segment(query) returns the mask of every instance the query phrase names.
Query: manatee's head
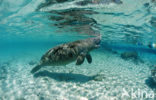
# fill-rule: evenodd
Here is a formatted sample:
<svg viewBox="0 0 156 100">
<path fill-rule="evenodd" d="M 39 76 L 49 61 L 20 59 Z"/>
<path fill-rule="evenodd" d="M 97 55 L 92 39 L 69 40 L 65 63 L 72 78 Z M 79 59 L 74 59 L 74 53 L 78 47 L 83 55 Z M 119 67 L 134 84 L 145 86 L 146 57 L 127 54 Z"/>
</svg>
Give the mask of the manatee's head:
<svg viewBox="0 0 156 100">
<path fill-rule="evenodd" d="M 100 47 L 101 39 L 101 35 L 98 36 L 93 38 L 91 38 L 92 47 L 93 49 L 98 48 Z"/>
</svg>

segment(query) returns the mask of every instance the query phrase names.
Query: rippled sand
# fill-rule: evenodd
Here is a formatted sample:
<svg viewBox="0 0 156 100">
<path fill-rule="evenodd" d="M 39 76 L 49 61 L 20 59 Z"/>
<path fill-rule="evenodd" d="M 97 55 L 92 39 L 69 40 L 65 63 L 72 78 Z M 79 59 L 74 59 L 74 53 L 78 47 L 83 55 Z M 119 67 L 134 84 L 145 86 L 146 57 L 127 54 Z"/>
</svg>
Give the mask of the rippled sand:
<svg viewBox="0 0 156 100">
<path fill-rule="evenodd" d="M 13 60 L 7 63 L 1 62 L 1 67 L 3 64 L 3 71 L 0 71 L 0 74 L 4 77 L 1 77 L 0 82 L 0 97 L 5 100 L 56 100 L 54 99 L 61 100 L 111 100 L 111 99 L 115 100 L 132 99 L 131 97 L 124 96 L 122 99 L 123 88 L 130 94 L 132 90 L 137 91 L 139 89 L 144 91 L 153 92 L 151 88 L 146 84 L 146 82 L 150 74 L 149 65 L 147 62 L 140 62 L 136 63 L 132 60 L 122 60 L 119 54 L 113 54 L 112 52 L 102 51 L 104 52 L 99 51 L 99 52 L 94 51 L 92 54 L 93 60 L 92 64 L 88 64 L 85 60 L 85 63 L 80 66 L 75 66 L 75 62 L 66 66 L 54 67 L 50 67 L 42 68 L 40 71 L 33 75 L 30 72 L 36 63 L 38 58 L 31 58 L 19 59 Z M 134 98 L 137 99 L 139 98 Z"/>
</svg>

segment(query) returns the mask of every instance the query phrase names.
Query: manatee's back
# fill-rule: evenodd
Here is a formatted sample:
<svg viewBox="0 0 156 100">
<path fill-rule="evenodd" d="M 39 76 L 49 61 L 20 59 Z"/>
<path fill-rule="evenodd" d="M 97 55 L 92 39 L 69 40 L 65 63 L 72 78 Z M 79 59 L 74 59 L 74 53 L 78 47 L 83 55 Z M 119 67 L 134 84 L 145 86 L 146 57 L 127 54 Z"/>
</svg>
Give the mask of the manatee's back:
<svg viewBox="0 0 156 100">
<path fill-rule="evenodd" d="M 37 71 L 43 66 L 50 66 L 48 65 L 53 66 L 59 66 L 68 64 L 74 61 L 75 60 L 76 60 L 78 54 L 78 50 L 76 44 L 77 46 L 77 42 L 73 43 L 72 41 L 72 43 L 64 44 L 57 46 L 51 49 L 47 52 L 41 57 L 40 64 L 39 64 L 32 69 L 31 73 L 35 73 Z"/>
<path fill-rule="evenodd" d="M 65 61 L 74 57 L 75 55 L 76 57 L 77 52 L 75 47 L 72 45 L 68 44 L 65 44 L 58 46 L 52 49 L 45 55 L 44 56 L 42 59 L 45 58 L 43 59 L 48 58 L 49 61 L 47 62 L 56 62 Z"/>
</svg>

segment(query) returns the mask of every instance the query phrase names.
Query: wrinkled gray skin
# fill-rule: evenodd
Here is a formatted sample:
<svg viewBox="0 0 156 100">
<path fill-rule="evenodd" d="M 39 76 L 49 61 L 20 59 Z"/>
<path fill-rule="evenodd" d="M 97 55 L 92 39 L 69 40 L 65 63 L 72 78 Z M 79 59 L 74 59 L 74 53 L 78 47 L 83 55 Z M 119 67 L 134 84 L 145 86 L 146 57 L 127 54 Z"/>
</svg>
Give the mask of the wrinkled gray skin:
<svg viewBox="0 0 156 100">
<path fill-rule="evenodd" d="M 55 47 L 51 49 L 41 57 L 40 63 L 35 67 L 32 69 L 31 73 L 34 73 L 40 69 L 41 67 L 46 66 L 57 66 L 66 65 L 76 60 L 76 65 L 80 65 L 84 62 L 85 58 L 87 59 L 88 63 L 91 63 L 92 62 L 92 58 L 89 52 L 93 50 L 94 49 L 98 48 L 100 45 L 101 40 L 101 36 L 97 36 L 97 37 L 85 39 L 84 40 L 80 40 L 69 43 L 63 44 Z"/>
</svg>

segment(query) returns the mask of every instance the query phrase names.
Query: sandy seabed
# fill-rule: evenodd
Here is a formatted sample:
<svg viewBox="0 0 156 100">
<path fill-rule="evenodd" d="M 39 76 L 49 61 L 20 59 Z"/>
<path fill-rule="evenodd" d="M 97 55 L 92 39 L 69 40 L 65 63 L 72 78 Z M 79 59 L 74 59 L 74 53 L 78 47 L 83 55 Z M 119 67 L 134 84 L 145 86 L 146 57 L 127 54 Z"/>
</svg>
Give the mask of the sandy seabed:
<svg viewBox="0 0 156 100">
<path fill-rule="evenodd" d="M 95 51 L 91 52 L 93 61 L 92 64 L 88 64 L 86 60 L 81 66 L 75 66 L 74 62 L 66 66 L 54 67 L 47 66 L 36 73 L 34 75 L 29 72 L 37 63 L 39 58 L 32 57 L 20 58 L 21 57 L 15 58 L 7 62 L 5 61 L 1 61 L 0 68 L 1 68 L 0 73 L 0 100 L 126 100 L 154 100 L 154 97 L 150 96 L 154 94 L 154 92 L 149 86 L 150 69 L 149 68 L 150 65 L 148 61 L 143 61 L 143 62 L 131 60 L 125 60 L 121 58 L 119 54 L 115 54 L 111 52 L 106 51 L 100 52 Z M 143 92 L 148 92 L 146 93 Z"/>
</svg>

